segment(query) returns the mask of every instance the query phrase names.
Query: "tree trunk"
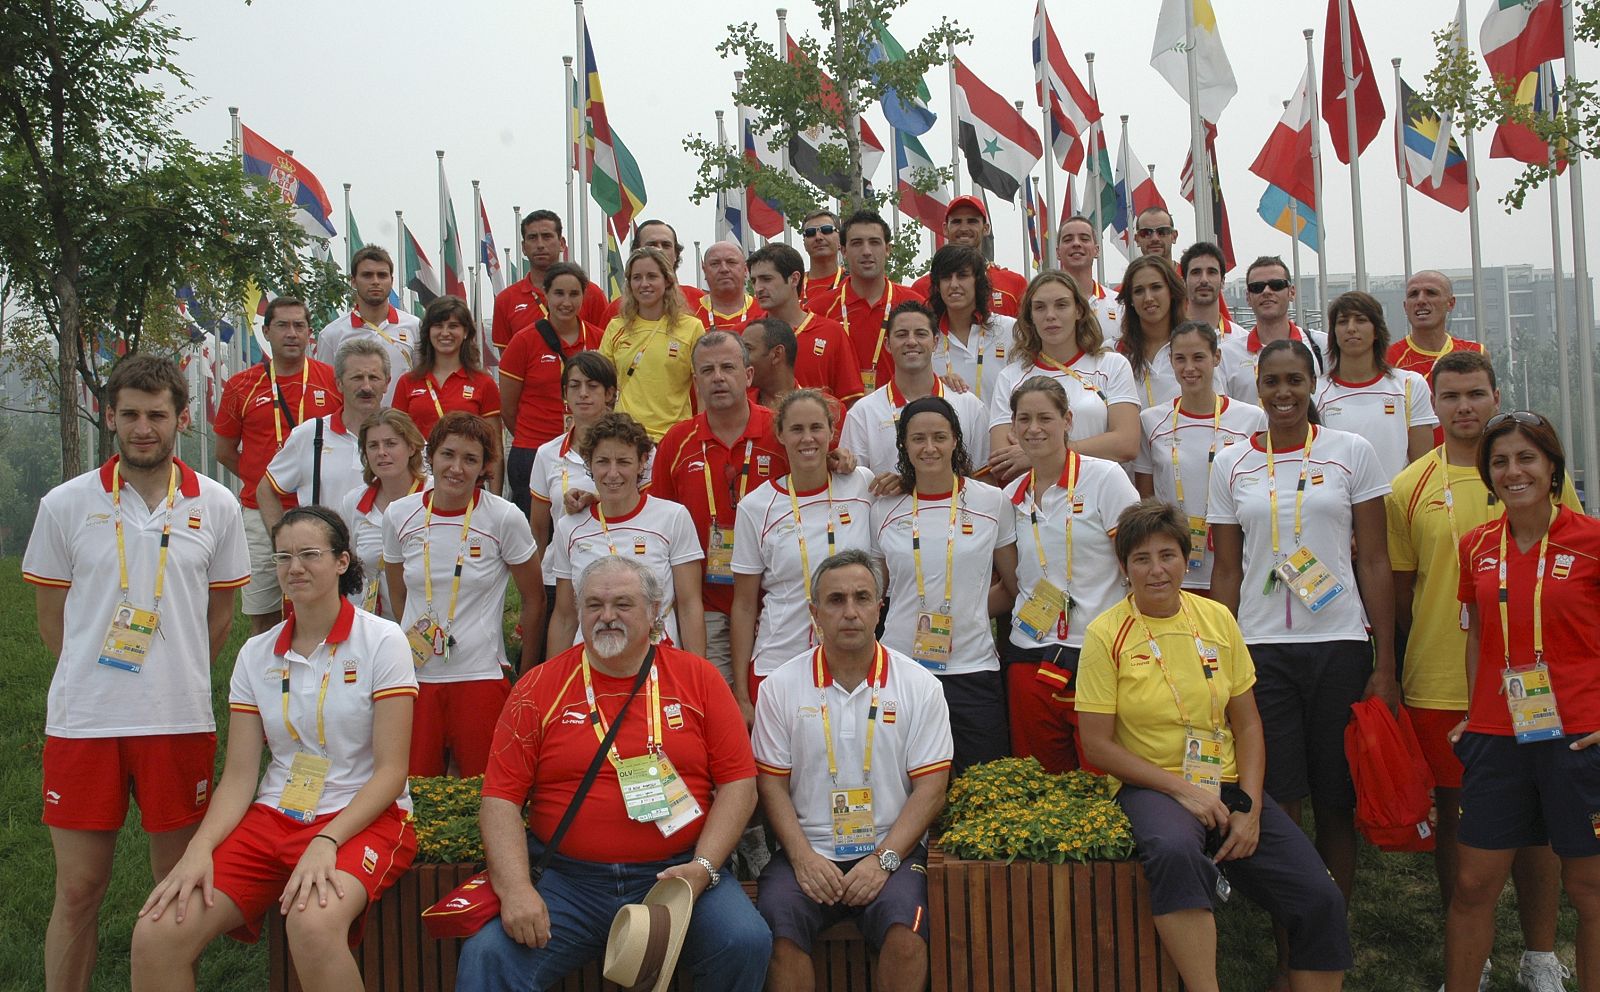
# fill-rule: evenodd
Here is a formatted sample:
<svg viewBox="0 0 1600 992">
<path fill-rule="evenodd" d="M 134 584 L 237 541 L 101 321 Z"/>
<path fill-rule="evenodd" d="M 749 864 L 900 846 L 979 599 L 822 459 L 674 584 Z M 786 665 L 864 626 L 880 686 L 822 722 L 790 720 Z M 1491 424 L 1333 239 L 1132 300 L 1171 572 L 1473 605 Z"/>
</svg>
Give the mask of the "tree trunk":
<svg viewBox="0 0 1600 992">
<path fill-rule="evenodd" d="M 854 85 L 841 70 L 837 84 L 843 112 L 842 126 L 847 148 L 850 186 L 843 201 L 843 213 L 847 216 L 862 206 L 864 193 L 861 158 L 861 142 L 858 116 L 854 108 Z M 831 0 L 836 58 L 836 68 L 842 69 L 845 43 L 842 6 L 840 0 Z"/>
<path fill-rule="evenodd" d="M 55 277 L 56 290 L 60 305 L 58 336 L 58 396 L 61 452 L 62 482 L 82 473 L 82 453 L 79 416 L 79 380 L 78 365 L 81 342 L 82 314 L 76 285 L 64 272 Z"/>
</svg>

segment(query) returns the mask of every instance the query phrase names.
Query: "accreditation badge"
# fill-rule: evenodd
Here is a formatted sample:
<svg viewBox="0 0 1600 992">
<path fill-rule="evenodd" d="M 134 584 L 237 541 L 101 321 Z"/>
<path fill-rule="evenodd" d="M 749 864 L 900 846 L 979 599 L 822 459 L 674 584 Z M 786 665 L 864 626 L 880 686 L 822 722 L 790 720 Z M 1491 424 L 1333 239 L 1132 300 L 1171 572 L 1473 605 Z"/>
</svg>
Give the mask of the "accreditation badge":
<svg viewBox="0 0 1600 992">
<path fill-rule="evenodd" d="M 918 612 L 912 654 L 914 659 L 934 672 L 942 672 L 947 669 L 953 651 L 953 617 L 947 613 Z"/>
<path fill-rule="evenodd" d="M 1502 689 L 1512 721 L 1514 733 L 1519 744 L 1562 738 L 1564 732 L 1547 666 L 1542 661 L 1530 666 L 1506 669 L 1502 676 Z"/>
<path fill-rule="evenodd" d="M 330 766 L 330 758 L 299 750 L 292 760 L 287 780 L 281 793 L 278 806 L 280 812 L 301 823 L 311 823 L 315 818 L 319 801 L 324 790 Z"/>
<path fill-rule="evenodd" d="M 669 837 L 703 816 L 703 811 L 677 772 L 669 757 L 664 752 L 657 755 L 657 761 L 661 771 L 663 792 L 668 804 L 669 814 L 664 818 L 653 821 L 664 837 Z"/>
<path fill-rule="evenodd" d="M 639 822 L 653 822 L 671 816 L 670 806 L 664 790 L 662 770 L 654 753 L 623 759 L 615 765 L 626 813 L 629 818 Z"/>
<path fill-rule="evenodd" d="M 124 599 L 116 608 L 104 639 L 98 662 L 106 666 L 138 674 L 147 659 L 159 621 L 159 615 L 154 611 L 138 609 Z"/>
<path fill-rule="evenodd" d="M 877 386 L 877 379 L 876 368 L 861 370 L 860 376 L 862 380 L 865 391 L 869 393 L 875 390 Z"/>
<path fill-rule="evenodd" d="M 733 583 L 732 562 L 734 543 L 734 534 L 712 522 L 708 531 L 706 562 L 706 579 L 708 583 L 725 585 Z"/>
<path fill-rule="evenodd" d="M 361 604 L 361 609 L 366 612 L 376 614 L 378 610 L 378 605 L 380 590 L 379 579 L 371 578 L 364 583 Z"/>
<path fill-rule="evenodd" d="M 1306 547 L 1300 546 L 1275 568 L 1275 575 L 1292 590 L 1295 598 L 1313 614 L 1318 612 L 1344 592 L 1345 588 L 1322 562 Z"/>
<path fill-rule="evenodd" d="M 1215 737 L 1202 737 L 1190 734 L 1185 737 L 1181 775 L 1186 782 L 1202 787 L 1215 795 L 1220 794 L 1223 757 L 1222 741 Z"/>
<path fill-rule="evenodd" d="M 1040 578 L 1035 584 L 1032 591 L 1014 618 L 1015 625 L 1025 634 L 1037 641 L 1044 641 L 1054 636 L 1065 636 L 1063 618 L 1068 614 L 1069 600 L 1066 593 L 1046 578 Z"/>
<path fill-rule="evenodd" d="M 424 611 L 406 631 L 415 666 L 420 669 L 436 656 L 448 662 L 451 640 L 430 613 Z"/>
<path fill-rule="evenodd" d="M 1188 516 L 1188 526 L 1191 545 L 1187 561 L 1187 568 L 1192 571 L 1200 569 L 1204 563 L 1206 551 L 1208 547 L 1208 526 L 1204 516 Z"/>
<path fill-rule="evenodd" d="M 872 805 L 872 790 L 868 788 L 831 790 L 829 798 L 834 856 L 838 859 L 854 859 L 871 854 L 876 848 L 876 828 Z"/>
</svg>

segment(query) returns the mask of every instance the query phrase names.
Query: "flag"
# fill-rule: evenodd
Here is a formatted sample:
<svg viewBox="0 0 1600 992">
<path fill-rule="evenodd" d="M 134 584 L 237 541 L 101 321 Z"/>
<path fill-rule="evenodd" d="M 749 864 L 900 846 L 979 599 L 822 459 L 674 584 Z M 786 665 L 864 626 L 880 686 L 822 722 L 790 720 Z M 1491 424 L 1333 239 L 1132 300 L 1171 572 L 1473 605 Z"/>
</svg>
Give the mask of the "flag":
<svg viewBox="0 0 1600 992">
<path fill-rule="evenodd" d="M 1075 174 L 1068 173 L 1066 177 L 1065 194 L 1062 205 L 1061 223 L 1065 223 L 1068 219 L 1078 214 L 1078 198 Z"/>
<path fill-rule="evenodd" d="M 501 260 L 493 238 L 486 209 L 480 197 L 479 204 L 481 235 L 479 246 L 479 261 L 489 278 L 495 295 L 505 289 L 506 281 Z"/>
<path fill-rule="evenodd" d="M 1036 187 L 1038 179 L 1030 177 L 1030 181 L 1023 184 L 1025 224 L 1032 266 L 1037 272 L 1041 263 L 1041 250 L 1037 220 L 1037 210 L 1036 203 L 1039 199 Z"/>
<path fill-rule="evenodd" d="M 1440 115 L 1401 79 L 1400 83 L 1402 106 L 1395 125 L 1400 131 L 1397 147 L 1402 178 L 1407 184 L 1428 196 L 1458 211 L 1465 211 L 1468 206 L 1468 193 L 1466 160 L 1455 141 L 1442 132 Z M 1442 181 L 1436 182 L 1433 165 L 1437 150 L 1444 146 L 1445 167 Z"/>
<path fill-rule="evenodd" d="M 1498 126 L 1492 140 L 1490 156 L 1496 158 L 1509 158 L 1526 163 L 1543 165 L 1549 162 L 1549 145 L 1527 126 L 1506 120 Z M 1559 97 L 1551 64 L 1547 62 L 1524 77 L 1515 92 L 1516 102 L 1529 107 L 1536 114 L 1554 117 Z M 1564 171 L 1567 163 L 1564 149 L 1557 154 L 1557 172 Z"/>
<path fill-rule="evenodd" d="M 944 219 L 949 200 L 943 185 L 929 192 L 918 191 L 913 184 L 917 170 L 933 170 L 937 167 L 916 137 L 896 131 L 896 166 L 898 205 L 902 213 L 915 220 L 934 233 L 936 245 L 943 245 Z"/>
<path fill-rule="evenodd" d="M 1220 177 L 1215 148 L 1217 129 L 1215 124 L 1205 120 L 1205 149 L 1209 162 L 1211 187 L 1209 193 L 1212 215 L 1217 222 L 1216 242 L 1224 257 L 1224 271 L 1228 271 L 1235 267 L 1236 262 L 1231 237 L 1231 227 L 1220 185 Z M 1192 204 L 1196 203 L 1192 151 L 1182 169 L 1180 179 L 1180 194 Z"/>
<path fill-rule="evenodd" d="M 1304 204 L 1315 204 L 1315 166 L 1311 157 L 1314 123 L 1311 118 L 1311 104 L 1313 80 L 1311 69 L 1307 66 L 1296 92 L 1260 153 L 1250 167 L 1250 171 Z"/>
<path fill-rule="evenodd" d="M 716 212 L 714 228 L 716 241 L 730 241 L 739 246 L 742 252 L 748 247 L 744 213 L 744 190 L 724 188 L 717 191 L 715 208 Z"/>
<path fill-rule="evenodd" d="M 316 238 L 332 238 L 338 233 L 331 222 L 332 205 L 322 185 L 313 174 L 296 159 L 270 144 L 249 128 L 241 124 L 241 146 L 243 166 L 246 175 L 259 177 L 271 186 L 277 187 L 284 202 L 294 207 L 294 218 L 309 235 Z"/>
<path fill-rule="evenodd" d="M 468 298 L 463 274 L 461 242 L 456 224 L 454 209 L 441 159 L 439 167 L 439 193 L 444 225 L 444 230 L 441 247 L 445 294 Z"/>
<path fill-rule="evenodd" d="M 421 317 L 420 310 L 440 295 L 438 277 L 414 235 L 406 225 L 403 230 L 405 255 L 401 265 L 405 276 L 405 286 L 415 294 L 416 299 L 414 308 Z"/>
<path fill-rule="evenodd" d="M 1349 141 L 1347 137 L 1346 85 L 1343 73 L 1343 59 L 1340 28 L 1340 4 L 1347 4 L 1351 50 L 1351 80 L 1348 86 L 1354 90 L 1357 153 L 1363 151 L 1381 130 L 1386 114 L 1374 68 L 1368 55 L 1353 6 L 1346 0 L 1329 0 L 1324 36 L 1323 70 L 1321 92 L 1321 111 L 1329 130 L 1334 151 L 1342 163 L 1349 164 Z"/>
<path fill-rule="evenodd" d="M 750 184 L 745 191 L 745 210 L 751 229 L 763 237 L 770 239 L 781 235 L 786 223 L 780 201 L 759 196 L 754 184 Z M 757 169 L 781 170 L 781 158 L 770 150 L 770 134 L 756 135 L 747 108 L 739 107 L 738 114 L 741 127 L 743 154 L 748 164 Z"/>
<path fill-rule="evenodd" d="M 585 77 L 581 91 L 586 94 L 580 118 L 580 127 L 575 133 L 581 134 L 585 152 L 583 169 L 592 199 L 625 230 L 646 204 L 646 192 L 636 160 L 610 126 L 591 40 L 585 22 L 583 62 Z"/>
<path fill-rule="evenodd" d="M 915 135 L 923 134 L 931 129 L 938 117 L 928 108 L 931 95 L 925 81 L 919 79 L 915 93 L 905 96 L 891 88 L 885 88 L 881 101 L 882 111 L 891 128 Z M 876 36 L 869 42 L 868 55 L 869 64 L 906 60 L 906 53 L 889 31 L 886 24 L 875 19 L 872 23 Z"/>
<path fill-rule="evenodd" d="M 1480 50 L 1492 76 L 1509 81 L 1520 80 L 1544 62 L 1564 58 L 1563 18 L 1560 0 L 1490 0 L 1488 13 L 1480 29 Z"/>
<path fill-rule="evenodd" d="M 1088 141 L 1094 160 L 1096 171 L 1091 174 L 1086 170 L 1088 189 L 1083 207 L 1084 213 L 1093 216 L 1094 202 L 1098 201 L 1102 231 L 1112 226 L 1118 206 L 1118 201 L 1114 181 L 1114 172 L 1103 132 L 1102 121 L 1091 124 Z"/>
<path fill-rule="evenodd" d="M 1036 97 L 1040 107 L 1049 109 L 1049 139 L 1056 160 L 1069 174 L 1077 171 L 1083 160 L 1083 139 L 1090 127 L 1103 117 L 1097 101 L 1082 84 L 1068 62 L 1050 25 L 1043 0 L 1039 0 L 1035 14 L 1032 52 L 1036 81 Z"/>
<path fill-rule="evenodd" d="M 850 184 L 847 174 L 826 172 L 821 165 L 820 150 L 825 143 L 843 144 L 843 104 L 830 78 L 819 67 L 816 71 L 819 81 L 821 106 L 838 122 L 830 127 L 817 127 L 798 133 L 791 139 L 789 147 L 789 164 L 792 172 L 823 189 L 846 190 Z M 862 179 L 869 184 L 885 153 L 885 148 L 864 118 L 858 116 Z M 788 61 L 798 63 L 808 62 L 807 55 L 790 36 L 787 40 Z"/>
<path fill-rule="evenodd" d="M 1158 17 L 1150 64 L 1205 121 L 1216 122 L 1225 108 L 1238 91 L 1238 86 L 1220 38 L 1215 13 L 1209 0 L 1163 0 Z M 1189 93 L 1186 13 L 1185 6 L 1192 2 L 1193 6 L 1197 98 Z"/>
<path fill-rule="evenodd" d="M 1115 207 L 1112 226 L 1121 242 L 1124 251 L 1131 259 L 1131 228 L 1139 215 L 1151 208 L 1168 209 L 1149 173 L 1132 150 L 1124 127 L 1121 139 L 1115 177 Z M 1132 212 L 1129 217 L 1128 208 L 1130 199 Z"/>
<path fill-rule="evenodd" d="M 606 224 L 606 257 L 607 291 L 608 297 L 613 300 L 620 299 L 624 277 L 624 265 L 617 236 L 612 225 Z"/>
<path fill-rule="evenodd" d="M 1258 213 L 1267 223 L 1283 233 L 1295 236 L 1310 249 L 1318 250 L 1320 238 L 1315 213 L 1312 206 L 1297 200 L 1280 187 L 1269 184 L 1258 205 Z"/>
<path fill-rule="evenodd" d="M 346 216 L 346 236 L 349 243 L 349 249 L 352 255 L 365 247 L 365 243 L 361 236 L 352 213 L 347 211 Z"/>
<path fill-rule="evenodd" d="M 1043 151 L 1039 136 L 1023 119 L 1013 105 L 983 83 L 957 58 L 955 62 L 955 111 L 959 124 L 959 145 L 966 161 L 968 174 L 975 184 L 1007 200 L 1016 199 L 1019 188 L 1042 157 Z"/>
</svg>

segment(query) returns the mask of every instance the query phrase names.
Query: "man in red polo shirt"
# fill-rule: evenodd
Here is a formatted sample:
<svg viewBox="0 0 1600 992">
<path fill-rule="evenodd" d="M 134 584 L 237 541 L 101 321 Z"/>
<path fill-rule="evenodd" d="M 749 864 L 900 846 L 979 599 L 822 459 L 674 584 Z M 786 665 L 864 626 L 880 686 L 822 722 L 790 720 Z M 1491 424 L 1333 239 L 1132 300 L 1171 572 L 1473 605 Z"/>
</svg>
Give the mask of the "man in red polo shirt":
<svg viewBox="0 0 1600 992">
<path fill-rule="evenodd" d="M 540 209 L 525 215 L 521 222 L 521 247 L 528 269 L 527 274 L 496 295 L 493 308 L 492 343 L 500 352 L 508 347 L 516 333 L 548 315 L 544 286 L 547 269 L 566 257 L 567 248 L 559 215 L 550 210 Z M 596 284 L 590 283 L 586 286 L 583 304 L 578 317 L 585 322 L 604 328 L 608 303 L 605 292 Z"/>
<path fill-rule="evenodd" d="M 765 316 L 765 311 L 746 290 L 749 272 L 743 252 L 740 247 L 729 241 L 720 241 L 707 248 L 701 263 L 709 290 L 692 309 L 707 329 L 738 331 L 751 321 Z"/>
<path fill-rule="evenodd" d="M 242 597 L 243 612 L 250 618 L 252 633 L 268 631 L 282 619 L 282 596 L 270 557 L 274 550 L 257 502 L 257 487 L 268 464 L 296 425 L 305 420 L 330 414 L 342 408 L 339 389 L 332 367 L 305 355 L 310 343 L 309 314 L 304 301 L 281 295 L 267 304 L 263 331 L 273 356 L 228 378 L 213 426 L 218 439 L 216 455 L 219 464 L 241 480 L 240 496 L 252 573 Z"/>
<path fill-rule="evenodd" d="M 893 378 L 893 363 L 885 347 L 883 324 L 887 314 L 895 304 L 909 298 L 923 299 L 909 287 L 891 282 L 884 271 L 889 251 L 890 227 L 879 213 L 863 208 L 851 215 L 843 224 L 844 252 L 849 272 L 838 291 L 808 298 L 807 309 L 820 316 L 835 320 L 842 325 L 857 357 L 857 364 L 865 393 L 887 384 Z"/>
<path fill-rule="evenodd" d="M 814 210 L 803 219 L 801 230 L 804 248 L 809 261 L 800 293 L 802 305 L 808 305 L 813 298 L 822 299 L 831 292 L 836 294 L 845 275 L 840 259 L 842 241 L 838 216 L 830 210 Z"/>
<path fill-rule="evenodd" d="M 788 471 L 785 451 L 774 434 L 772 411 L 751 403 L 747 392 L 752 380 L 747 349 L 740 337 L 728 332 L 711 331 L 697 341 L 691 353 L 693 375 L 700 414 L 669 429 L 657 447 L 653 466 L 651 496 L 679 502 L 689 510 L 706 553 L 702 594 L 705 612 L 707 656 L 731 684 L 732 674 L 728 619 L 733 597 L 732 554 L 736 503 L 748 492 Z"/>
<path fill-rule="evenodd" d="M 944 235 L 948 243 L 968 246 L 982 252 L 990 227 L 987 211 L 979 198 L 968 195 L 954 198 L 946 209 Z M 1027 288 L 1028 280 L 1020 274 L 990 261 L 987 273 L 991 288 L 991 300 L 985 309 L 990 313 L 1014 317 L 1020 312 L 1020 301 Z M 911 285 L 912 290 L 925 300 L 931 297 L 931 275 L 924 275 Z"/>
<path fill-rule="evenodd" d="M 642 248 L 655 248 L 663 253 L 672 269 L 676 274 L 682 255 L 683 245 L 679 242 L 673 227 L 664 221 L 657 219 L 650 219 L 637 224 L 629 251 L 637 251 Z M 686 312 L 695 313 L 704 293 L 692 283 L 685 284 L 680 281 L 678 287 L 686 302 Z M 598 325 L 604 330 L 611 320 L 619 316 L 623 300 L 619 297 L 610 301 L 603 320 Z"/>
<path fill-rule="evenodd" d="M 823 389 L 848 406 L 865 394 L 855 358 L 843 329 L 836 321 L 803 310 L 800 292 L 805 276 L 804 262 L 799 252 L 789 246 L 772 243 L 750 255 L 748 265 L 756 300 L 769 316 L 780 319 L 790 326 L 796 340 L 796 352 L 788 357 L 795 381 L 802 387 Z"/>
</svg>

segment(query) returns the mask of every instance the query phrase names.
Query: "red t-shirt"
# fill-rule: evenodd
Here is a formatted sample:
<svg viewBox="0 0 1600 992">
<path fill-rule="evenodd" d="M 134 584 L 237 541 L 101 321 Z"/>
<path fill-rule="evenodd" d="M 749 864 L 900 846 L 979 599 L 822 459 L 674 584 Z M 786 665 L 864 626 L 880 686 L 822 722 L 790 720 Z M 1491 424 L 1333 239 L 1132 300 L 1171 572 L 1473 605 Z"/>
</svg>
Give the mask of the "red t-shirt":
<svg viewBox="0 0 1600 992">
<path fill-rule="evenodd" d="M 991 288 L 991 299 L 986 312 L 1015 318 L 1020 312 L 1020 301 L 1028 286 L 1028 280 L 1020 274 L 991 262 L 987 272 Z M 925 274 L 912 284 L 911 289 L 925 299 L 931 299 L 931 274 Z"/>
<path fill-rule="evenodd" d="M 775 437 L 772 411 L 752 403 L 746 430 L 730 449 L 711 432 L 705 412 L 671 427 L 661 440 L 655 452 L 650 493 L 654 496 L 683 504 L 693 519 L 704 551 L 707 545 L 713 513 L 731 543 L 737 502 L 761 484 L 788 473 L 787 455 Z M 728 614 L 731 610 L 734 585 L 704 582 L 702 600 L 707 611 Z M 708 504 L 708 474 L 715 507 Z"/>
<path fill-rule="evenodd" d="M 766 316 L 766 312 L 750 296 L 746 295 L 740 309 L 726 313 L 714 310 L 710 295 L 705 293 L 693 307 L 693 314 L 710 330 L 723 330 L 738 333 L 750 322 L 761 319 Z"/>
<path fill-rule="evenodd" d="M 530 277 L 523 277 L 496 295 L 493 309 L 492 342 L 498 349 L 505 350 L 514 339 L 517 332 L 548 316 L 543 287 L 532 285 Z M 586 287 L 584 299 L 579 312 L 579 320 L 595 326 L 604 327 L 608 302 L 605 293 L 597 283 L 589 282 Z"/>
<path fill-rule="evenodd" d="M 697 309 L 705 292 L 694 286 L 680 284 L 678 287 L 685 300 L 687 313 L 697 316 Z M 621 313 L 622 301 L 620 297 L 610 301 L 604 315 L 605 319 L 596 325 L 605 328 L 611 320 L 618 318 Z"/>
<path fill-rule="evenodd" d="M 852 403 L 866 394 L 856 360 L 842 326 L 833 320 L 808 313 L 796 329 L 797 347 L 794 368 L 796 382 L 802 387 L 823 389 L 846 404 Z"/>
<path fill-rule="evenodd" d="M 498 385 L 493 377 L 486 372 L 459 368 L 440 382 L 431 374 L 421 374 L 414 371 L 403 374 L 396 383 L 393 407 L 410 415 L 425 439 L 446 412 L 463 411 L 483 417 L 496 416 L 501 413 L 501 401 Z"/>
<path fill-rule="evenodd" d="M 579 338 L 570 345 L 562 341 L 561 356 L 553 354 L 536 327 L 531 325 L 519 331 L 502 353 L 499 368 L 500 376 L 518 381 L 522 387 L 518 409 L 513 412 L 513 447 L 535 449 L 565 431 L 561 376 L 564 358 L 598 347 L 603 333 L 600 328 L 580 321 Z"/>
<path fill-rule="evenodd" d="M 892 380 L 894 367 L 882 330 L 885 317 L 895 305 L 908 299 L 925 299 L 909 287 L 888 282 L 883 296 L 875 303 L 870 303 L 864 298 L 856 294 L 849 280 L 841 280 L 840 289 L 824 296 L 808 299 L 807 309 L 819 316 L 831 319 L 842 325 L 857 357 L 857 368 L 867 392 L 886 385 Z"/>
<path fill-rule="evenodd" d="M 521 806 L 531 799 L 528 822 L 535 836 L 548 840 L 570 803 L 598 745 L 581 672 L 582 645 L 577 645 L 525 674 L 513 688 L 496 727 L 481 794 Z M 748 733 L 733 696 L 717 670 L 707 660 L 663 643 L 655 649 L 660 686 L 662 748 L 702 810 L 710 811 L 713 788 L 755 776 L 756 771 Z M 704 815 L 668 838 L 654 825 L 627 818 L 615 766 L 605 760 L 560 846 L 562 856 L 592 862 L 635 863 L 677 859 L 691 852 L 706 821 Z M 624 759 L 639 756 L 646 750 L 650 701 L 647 682 L 629 707 L 613 746 Z M 632 686 L 633 678 L 616 678 L 591 667 L 596 706 L 610 725 Z"/>
<path fill-rule="evenodd" d="M 277 378 L 269 375 L 270 363 L 265 361 L 240 371 L 227 379 L 212 428 L 219 437 L 240 440 L 239 476 L 242 484 L 240 499 L 243 508 L 257 508 L 256 488 L 267 466 L 295 425 L 305 420 L 328 415 L 341 409 L 342 401 L 332 367 L 325 363 L 307 358 L 301 374 Z"/>
<path fill-rule="evenodd" d="M 1544 656 L 1566 734 L 1585 734 L 1600 730 L 1600 625 L 1594 620 L 1600 603 L 1600 522 L 1563 506 L 1550 527 L 1542 605 Z M 1513 732 L 1502 688 L 1504 644 L 1498 599 L 1499 542 L 1506 518 L 1502 517 L 1472 530 L 1460 542 L 1458 600 L 1477 605 L 1480 645 L 1468 730 L 1507 737 Z M 1513 538 L 1507 540 L 1507 617 L 1511 634 L 1511 665 L 1518 668 L 1534 662 L 1533 607 L 1539 544 L 1521 552 Z"/>
</svg>

